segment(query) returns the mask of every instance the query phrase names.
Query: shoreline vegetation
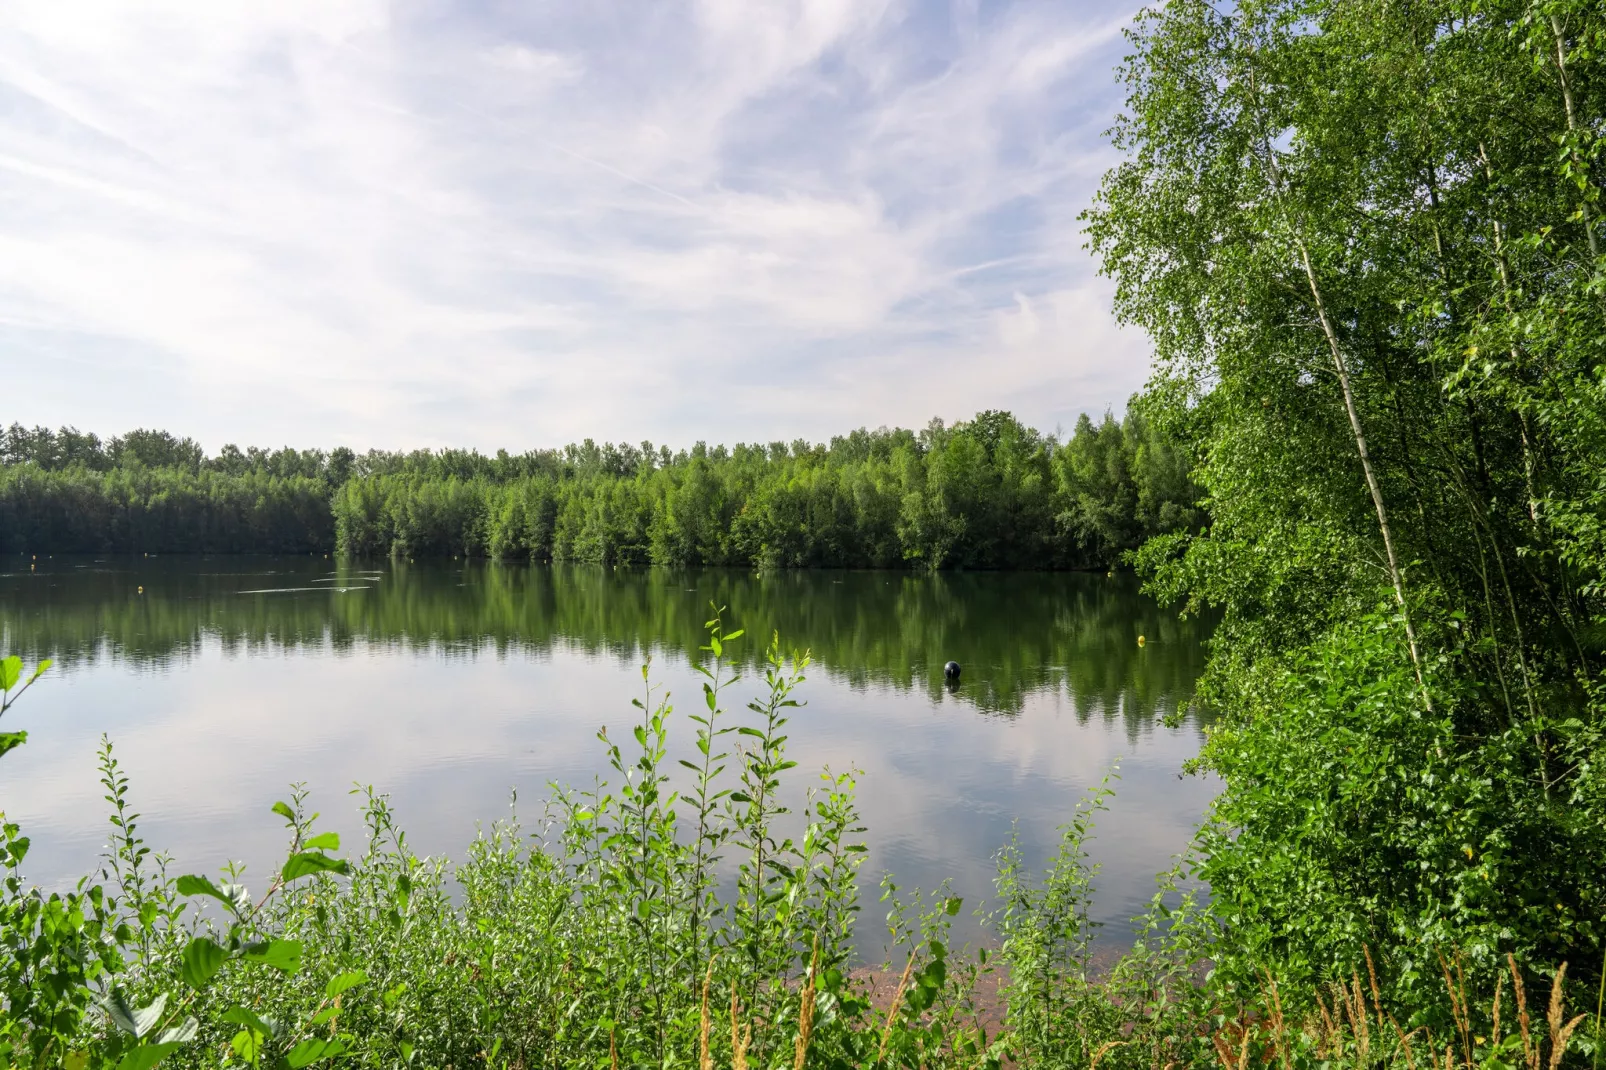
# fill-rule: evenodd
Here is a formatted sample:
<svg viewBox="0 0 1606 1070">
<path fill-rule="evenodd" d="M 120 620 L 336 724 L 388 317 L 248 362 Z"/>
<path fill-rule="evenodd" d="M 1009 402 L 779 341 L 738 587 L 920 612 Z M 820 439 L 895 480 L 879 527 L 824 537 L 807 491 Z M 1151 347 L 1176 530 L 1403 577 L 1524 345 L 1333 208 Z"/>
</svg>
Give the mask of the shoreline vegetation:
<svg viewBox="0 0 1606 1070">
<path fill-rule="evenodd" d="M 105 441 L 75 429 L 11 427 L 0 433 L 0 553 L 335 552 L 360 556 L 467 557 L 640 566 L 1108 569 L 1150 536 L 1197 529 L 1203 520 L 1184 454 L 1145 419 L 1137 402 L 1121 421 L 1081 419 L 1065 443 L 1019 424 L 1008 412 L 985 412 L 950 427 L 935 419 L 923 430 L 859 430 L 823 445 L 797 441 L 671 451 L 664 447 L 585 443 L 515 455 L 449 450 L 406 453 L 225 448 L 211 458 L 192 440 L 145 429 Z"/>
<path fill-rule="evenodd" d="M 1578 1045 L 1588 1014 L 1567 1015 L 1563 967 L 1546 979 L 1509 958 L 1485 1003 L 1470 985 L 1460 956 L 1443 963 L 1448 1019 L 1396 1019 L 1369 951 L 1352 975 L 1309 990 L 1282 988 L 1269 968 L 1259 986 L 1229 994 L 1209 985 L 1201 898 L 1179 888 L 1182 868 L 1165 875 L 1134 949 L 1114 958 L 1096 952 L 1088 910 L 1097 873 L 1085 850 L 1111 791 L 1107 780 L 1077 804 L 1054 856 L 1034 873 L 1013 841 L 1000 846 L 995 901 L 978 912 L 995 937 L 991 946 L 951 948 L 951 921 L 965 906 L 944 888 L 908 891 L 882 879 L 887 959 L 869 968 L 853 963 L 855 933 L 866 924 L 855 875 L 868 860 L 854 798 L 857 774 L 825 771 L 800 792 L 786 749 L 788 714 L 799 706 L 810 656 L 768 645 L 755 697 L 739 712 L 727 706 L 741 678 L 730 652 L 743 633 L 724 634 L 717 614 L 703 650 L 704 699 L 687 719 L 693 746 L 671 734 L 674 711 L 645 666 L 628 732 L 597 734 L 612 772 L 588 788 L 557 786 L 529 826 L 514 812 L 477 836 L 460 862 L 414 854 L 385 794 L 357 788 L 366 841 L 347 856 L 337 833 L 319 832 L 304 785 L 271 808 L 286 829 L 287 859 L 255 890 L 232 862 L 220 877 L 174 874 L 141 838 L 133 790 L 106 739 L 99 760 L 113 832 L 100 873 L 64 893 L 30 888 L 22 873 L 30 840 L 0 814 L 0 931 L 11 959 L 1 977 L 0 1056 L 8 1066 L 138 1069 L 156 1066 L 709 1067 L 1164 1067 L 1181 1065 L 1342 1067 L 1555 1070 Z M 6 710 L 49 670 L 0 662 Z"/>
<path fill-rule="evenodd" d="M 292 850 L 259 900 L 230 878 L 164 878 L 138 836 L 110 753 L 103 769 L 118 831 L 105 876 L 57 897 L 5 884 L 6 1040 L 35 1064 L 139 1067 L 214 1063 L 473 1066 L 972 1067 L 1582 1070 L 1606 1059 L 1606 339 L 1606 7 L 1595 0 L 1168 1 L 1135 16 L 1112 141 L 1119 158 L 1083 219 L 1123 319 L 1155 345 L 1155 375 L 1130 415 L 1136 443 L 1164 443 L 1171 489 L 1117 510 L 1095 482 L 1083 508 L 1050 507 L 1081 442 L 1115 454 L 1109 423 L 1058 448 L 997 412 L 951 428 L 860 434 L 826 447 L 694 452 L 669 466 L 608 473 L 605 447 L 585 478 L 406 469 L 329 481 L 315 473 L 213 472 L 189 443 L 194 468 L 6 465 L 3 534 L 68 549 L 76 541 L 331 539 L 355 553 L 543 553 L 602 563 L 915 564 L 923 567 L 1106 566 L 1126 555 L 1159 601 L 1221 614 L 1197 697 L 1215 716 L 1196 765 L 1223 785 L 1130 954 L 1097 978 L 1087 967 L 1085 843 L 1103 797 L 1097 789 L 1069 814 L 1060 853 L 1038 874 L 1002 845 L 992 952 L 948 948 L 943 920 L 962 908 L 940 891 L 886 900 L 900 997 L 874 1008 L 842 969 L 857 851 L 852 772 L 828 773 L 809 797 L 792 786 L 782 724 L 807 661 L 772 648 L 764 688 L 737 721 L 726 713 L 717 614 L 697 746 L 672 745 L 650 690 L 632 731 L 601 739 L 615 767 L 612 787 L 557 794 L 530 840 L 505 825 L 481 838 L 456 870 L 462 905 L 445 895 L 445 862 L 412 858 L 381 795 L 366 797 L 371 843 L 355 862 L 311 826 L 300 793 L 281 808 Z M 1004 1029 L 983 1037 L 971 1025 L 973 978 L 992 968 L 1006 992 Z M 694 785 L 672 799 L 664 777 L 684 753 Z M 780 835 L 780 807 L 806 818 L 807 833 Z M 20 829 L 4 827 L 13 871 L 27 849 Z"/>
</svg>

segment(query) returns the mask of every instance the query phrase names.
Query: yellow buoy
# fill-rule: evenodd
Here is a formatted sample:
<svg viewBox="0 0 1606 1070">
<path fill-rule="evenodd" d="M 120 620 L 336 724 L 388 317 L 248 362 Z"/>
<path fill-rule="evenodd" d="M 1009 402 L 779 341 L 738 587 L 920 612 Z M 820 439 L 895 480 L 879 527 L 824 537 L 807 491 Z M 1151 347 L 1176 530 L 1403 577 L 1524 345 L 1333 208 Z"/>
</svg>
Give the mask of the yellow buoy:
<svg viewBox="0 0 1606 1070">
<path fill-rule="evenodd" d="M 1144 646 L 1146 641 L 1144 635 L 1139 635 L 1137 638 L 1137 643 L 1140 647 Z"/>
<path fill-rule="evenodd" d="M 142 594 L 143 594 L 143 586 L 139 586 L 137 589 L 137 593 Z"/>
</svg>

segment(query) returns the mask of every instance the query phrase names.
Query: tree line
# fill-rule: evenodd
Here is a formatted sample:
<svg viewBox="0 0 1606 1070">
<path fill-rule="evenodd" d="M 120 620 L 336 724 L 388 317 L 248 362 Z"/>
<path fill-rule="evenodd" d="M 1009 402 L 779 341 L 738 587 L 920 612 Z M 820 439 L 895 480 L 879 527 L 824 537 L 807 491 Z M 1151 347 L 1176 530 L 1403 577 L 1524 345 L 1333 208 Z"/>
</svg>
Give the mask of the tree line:
<svg viewBox="0 0 1606 1070">
<path fill-rule="evenodd" d="M 339 552 L 352 555 L 465 556 L 620 565 L 725 565 L 766 567 L 1109 568 L 1152 535 L 1198 529 L 1203 523 L 1187 455 L 1135 406 L 1121 420 L 1081 418 L 1065 442 L 1025 426 L 1008 413 L 992 411 L 949 425 L 935 419 L 923 430 L 858 430 L 824 444 L 796 441 L 670 450 L 664 446 L 584 443 L 518 454 L 466 451 L 242 450 L 231 444 L 210 458 L 194 440 L 143 429 L 105 441 L 77 430 L 12 427 L 0 433 L 0 552 Z"/>
</svg>

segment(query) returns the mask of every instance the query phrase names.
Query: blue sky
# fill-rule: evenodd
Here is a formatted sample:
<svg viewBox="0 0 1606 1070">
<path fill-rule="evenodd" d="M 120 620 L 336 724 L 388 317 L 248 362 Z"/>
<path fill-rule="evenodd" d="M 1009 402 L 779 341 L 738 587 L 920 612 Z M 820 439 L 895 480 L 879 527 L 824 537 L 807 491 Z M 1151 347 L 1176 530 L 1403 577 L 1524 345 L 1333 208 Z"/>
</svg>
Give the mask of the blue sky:
<svg viewBox="0 0 1606 1070">
<path fill-rule="evenodd" d="M 152 425 L 195 436 L 205 445 L 533 448 L 582 438 L 666 442 L 819 439 L 862 425 L 918 425 L 1004 407 L 1045 431 L 1121 404 L 1147 377 L 1147 340 L 1115 325 L 1076 219 L 1115 157 L 1101 139 L 1121 99 L 1113 75 L 1134 3 L 895 2 L 891 0 L 271 0 L 6 0 L 0 19 L 0 418 L 110 433 Z"/>
</svg>

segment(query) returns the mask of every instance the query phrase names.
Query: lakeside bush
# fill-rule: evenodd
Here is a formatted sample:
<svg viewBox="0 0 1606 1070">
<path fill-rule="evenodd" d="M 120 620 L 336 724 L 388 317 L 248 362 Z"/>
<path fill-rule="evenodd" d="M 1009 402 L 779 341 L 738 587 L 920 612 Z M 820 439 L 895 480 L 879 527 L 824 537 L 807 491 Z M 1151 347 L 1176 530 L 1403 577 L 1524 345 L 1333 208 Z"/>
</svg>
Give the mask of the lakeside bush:
<svg viewBox="0 0 1606 1070">
<path fill-rule="evenodd" d="M 1606 407 L 1606 283 L 1600 163 L 1606 150 L 1606 6 L 1579 0 L 1415 3 L 1173 0 L 1138 17 L 1123 75 L 1129 98 L 1112 136 L 1123 155 L 1087 216 L 1092 243 L 1117 288 L 1117 312 L 1153 338 L 1158 362 L 1146 412 L 1187 446 L 1213 522 L 1208 532 L 1154 538 L 1138 554 L 1154 593 L 1222 612 L 1201 694 L 1219 715 L 1199 762 L 1223 776 L 1224 790 L 1201 835 L 1198 873 L 1213 889 L 1209 939 L 1219 981 L 1254 989 L 1269 962 L 1306 986 L 1345 976 L 1367 948 L 1390 962 L 1388 997 L 1452 1021 L 1438 961 L 1456 951 L 1486 991 L 1513 955 L 1550 973 L 1567 961 L 1589 992 L 1601 992 L 1606 884 Z"/>
</svg>

